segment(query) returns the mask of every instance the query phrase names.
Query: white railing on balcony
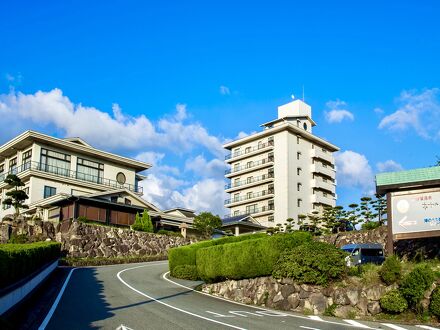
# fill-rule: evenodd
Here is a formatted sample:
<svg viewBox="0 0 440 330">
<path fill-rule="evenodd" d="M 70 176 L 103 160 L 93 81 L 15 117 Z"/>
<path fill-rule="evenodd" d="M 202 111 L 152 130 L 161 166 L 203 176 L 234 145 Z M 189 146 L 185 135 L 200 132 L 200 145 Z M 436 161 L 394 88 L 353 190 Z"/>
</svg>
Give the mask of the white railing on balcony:
<svg viewBox="0 0 440 330">
<path fill-rule="evenodd" d="M 236 182 L 233 182 L 225 185 L 225 189 L 228 189 L 246 185 L 261 181 L 269 179 L 274 178 L 274 174 L 272 173 L 267 173 L 269 174 L 265 174 L 258 177 L 253 177 L 252 179 L 248 180 L 244 180 Z"/>
<path fill-rule="evenodd" d="M 328 162 L 333 164 L 334 163 L 334 159 L 333 158 L 332 153 L 322 148 L 315 146 L 315 148 L 311 149 L 311 153 L 312 157 L 322 159 Z"/>
<path fill-rule="evenodd" d="M 245 211 L 235 212 L 231 214 L 227 214 L 223 217 L 225 218 L 234 217 L 236 216 L 249 215 L 266 212 L 273 211 L 275 210 L 274 205 L 269 205 L 267 206 L 263 206 L 259 208 L 253 208 Z"/>
<path fill-rule="evenodd" d="M 248 200 L 252 200 L 252 199 L 270 195 L 273 194 L 273 191 L 265 190 L 259 192 L 250 194 L 248 195 L 247 193 L 245 196 L 235 197 L 230 199 L 226 199 L 224 202 L 225 205 L 239 202 Z"/>
<path fill-rule="evenodd" d="M 225 175 L 226 175 L 242 171 L 247 169 L 251 169 L 257 167 L 261 165 L 267 164 L 273 162 L 273 158 L 266 158 L 258 161 L 254 161 L 253 160 L 252 165 L 248 165 L 248 164 L 240 166 L 236 166 L 230 169 L 225 170 Z"/>
<path fill-rule="evenodd" d="M 262 143 L 254 147 L 246 148 L 245 149 L 245 150 L 236 151 L 225 156 L 225 160 L 232 159 L 230 158 L 238 157 L 242 155 L 249 154 L 258 150 L 264 149 L 269 147 L 273 147 L 274 146 L 274 142 L 273 141 L 269 141 L 265 143 Z"/>
</svg>

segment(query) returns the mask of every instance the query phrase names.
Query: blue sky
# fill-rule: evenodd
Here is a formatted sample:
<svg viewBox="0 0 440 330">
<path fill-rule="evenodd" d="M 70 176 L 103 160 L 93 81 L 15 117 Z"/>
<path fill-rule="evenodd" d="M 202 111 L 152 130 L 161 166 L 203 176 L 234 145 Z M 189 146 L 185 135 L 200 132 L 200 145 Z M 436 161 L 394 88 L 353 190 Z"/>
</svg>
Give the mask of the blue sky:
<svg viewBox="0 0 440 330">
<path fill-rule="evenodd" d="M 304 85 L 306 102 L 312 106 L 314 119 L 318 124 L 314 132 L 341 147 L 341 152 L 337 155 L 339 204 L 348 204 L 374 189 L 374 173 L 385 170 L 404 169 L 434 165 L 439 154 L 440 110 L 440 26 L 438 1 L 300 1 L 224 1 L 220 2 L 194 1 L 2 1 L 0 5 L 0 112 L 3 123 L 0 133 L 1 143 L 26 129 L 35 129 L 61 137 L 79 134 L 94 146 L 155 163 L 146 185 L 146 198 L 164 207 L 179 205 L 223 214 L 223 166 L 221 144 L 227 140 L 259 129 L 260 124 L 276 117 L 276 106 L 289 102 L 291 93 L 300 96 Z"/>
</svg>

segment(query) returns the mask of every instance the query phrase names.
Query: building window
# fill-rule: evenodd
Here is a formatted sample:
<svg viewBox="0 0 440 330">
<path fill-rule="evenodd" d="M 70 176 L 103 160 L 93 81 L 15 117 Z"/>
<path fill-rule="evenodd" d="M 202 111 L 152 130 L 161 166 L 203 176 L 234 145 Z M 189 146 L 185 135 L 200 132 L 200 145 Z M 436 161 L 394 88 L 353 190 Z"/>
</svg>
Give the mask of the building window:
<svg viewBox="0 0 440 330">
<path fill-rule="evenodd" d="M 246 147 L 245 152 L 246 153 L 250 153 L 251 151 L 251 147 Z"/>
<path fill-rule="evenodd" d="M 127 205 L 131 205 L 132 203 L 130 199 L 126 198 L 124 200 L 124 204 Z"/>
<path fill-rule="evenodd" d="M 306 122 L 305 124 L 304 122 L 303 126 L 304 130 L 307 130 L 308 127 Z"/>
<path fill-rule="evenodd" d="M 239 201 L 239 195 L 241 194 L 237 193 L 233 195 L 235 196 L 234 197 L 233 201 L 235 202 Z"/>
<path fill-rule="evenodd" d="M 240 184 L 240 178 L 236 178 L 234 181 L 234 186 L 239 186 Z"/>
<path fill-rule="evenodd" d="M 235 150 L 234 148 L 234 156 L 236 156 L 240 155 L 240 148 L 236 148 Z"/>
<path fill-rule="evenodd" d="M 17 174 L 17 158 L 14 158 L 9 161 L 9 172 L 12 174 Z"/>
<path fill-rule="evenodd" d="M 44 187 L 44 198 L 47 198 L 52 196 L 56 194 L 56 189 L 55 187 L 45 186 Z"/>
<path fill-rule="evenodd" d="M 301 170 L 302 170 L 299 166 L 297 169 L 297 174 L 298 176 L 301 175 Z"/>
<path fill-rule="evenodd" d="M 240 212 L 238 211 L 240 210 L 235 210 L 233 214 L 234 216 L 238 216 Z"/>
<path fill-rule="evenodd" d="M 258 149 L 260 149 L 264 147 L 263 143 L 264 142 L 260 141 L 258 143 Z"/>
<path fill-rule="evenodd" d="M 301 207 L 302 201 L 302 199 L 297 199 L 297 207 Z"/>
<path fill-rule="evenodd" d="M 251 199 L 253 197 L 253 193 L 251 192 L 247 192 L 246 197 L 248 198 L 246 199 Z"/>
<path fill-rule="evenodd" d="M 297 152 L 297 160 L 300 160 L 301 152 Z"/>
<path fill-rule="evenodd" d="M 300 144 L 300 140 L 301 140 L 300 136 L 297 136 L 297 144 Z"/>
<path fill-rule="evenodd" d="M 2 164 L 0 164 L 0 173 L 3 173 L 4 171 L 4 163 Z"/>
<path fill-rule="evenodd" d="M 22 162 L 23 170 L 29 169 L 31 166 L 32 150 L 27 150 L 29 151 L 24 152 L 22 156 Z"/>
<path fill-rule="evenodd" d="M 112 203 L 117 203 L 118 201 L 118 196 L 111 196 L 110 199 Z"/>
<path fill-rule="evenodd" d="M 77 178 L 79 179 L 96 183 L 102 183 L 104 169 L 104 165 L 100 163 L 81 158 L 78 158 L 77 163 Z"/>
<path fill-rule="evenodd" d="M 269 216 L 268 219 L 269 222 L 274 222 L 274 216 Z"/>
<path fill-rule="evenodd" d="M 271 146 L 275 145 L 274 144 L 274 140 L 273 136 L 269 137 L 268 138 L 268 144 Z"/>
<path fill-rule="evenodd" d="M 70 166 L 71 156 L 67 154 L 62 153 L 46 149 L 41 149 L 41 170 L 59 175 L 68 176 L 70 172 Z"/>
<path fill-rule="evenodd" d="M 302 184 L 300 183 L 298 183 L 297 186 L 297 190 L 298 192 L 301 191 Z"/>
<path fill-rule="evenodd" d="M 235 165 L 234 163 L 234 170 L 235 172 L 240 170 L 240 163 L 236 163 Z"/>
<path fill-rule="evenodd" d="M 246 212 L 247 214 L 256 213 L 258 211 L 257 206 L 257 204 L 254 204 L 246 206 Z"/>
<path fill-rule="evenodd" d="M 268 209 L 270 210 L 274 210 L 274 200 L 269 200 L 268 203 Z"/>
<path fill-rule="evenodd" d="M 253 176 L 249 177 L 247 179 L 247 184 L 249 184 L 253 182 Z"/>
<path fill-rule="evenodd" d="M 251 162 L 250 160 L 248 163 L 247 161 L 246 168 L 251 168 L 253 164 L 252 160 Z"/>
</svg>

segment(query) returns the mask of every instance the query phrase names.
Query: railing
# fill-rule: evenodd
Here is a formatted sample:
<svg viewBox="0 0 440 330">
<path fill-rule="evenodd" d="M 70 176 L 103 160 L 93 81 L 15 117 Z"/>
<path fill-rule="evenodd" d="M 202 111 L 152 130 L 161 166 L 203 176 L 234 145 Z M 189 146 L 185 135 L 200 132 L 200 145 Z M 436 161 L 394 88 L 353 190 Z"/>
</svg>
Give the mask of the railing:
<svg viewBox="0 0 440 330">
<path fill-rule="evenodd" d="M 273 158 L 266 158 L 268 159 L 264 159 L 254 162 L 253 161 L 251 166 L 249 166 L 247 165 L 235 167 L 233 169 L 229 169 L 225 170 L 225 175 L 238 172 L 243 170 L 252 168 L 274 161 Z"/>
<path fill-rule="evenodd" d="M 258 146 L 251 148 L 246 148 L 246 149 L 242 151 L 238 151 L 225 156 L 225 160 L 227 160 L 231 158 L 240 156 L 246 154 L 251 153 L 258 150 L 263 149 L 270 146 L 274 146 L 274 141 L 267 141 L 269 142 L 259 144 Z"/>
<path fill-rule="evenodd" d="M 270 178 L 274 178 L 274 174 L 272 173 L 268 173 L 270 174 L 265 174 L 259 177 L 255 177 L 250 180 L 245 180 L 227 184 L 226 186 L 225 184 L 225 189 L 228 189 L 253 183 L 265 180 Z"/>
<path fill-rule="evenodd" d="M 248 215 L 265 212 L 268 211 L 272 211 L 275 209 L 273 204 L 268 206 L 263 206 L 259 208 L 250 209 L 246 211 L 236 212 L 235 212 L 232 214 L 227 214 L 223 217 L 225 218 L 236 217 L 234 216 Z"/>
<path fill-rule="evenodd" d="M 273 191 L 265 190 L 259 192 L 251 194 L 251 195 L 242 196 L 237 198 L 226 199 L 224 203 L 225 205 L 238 202 L 252 199 L 264 196 L 271 194 L 273 194 Z"/>
<path fill-rule="evenodd" d="M 93 175 L 75 171 L 68 169 L 40 163 L 36 162 L 27 162 L 7 172 L 0 174 L 0 182 L 3 182 L 8 174 L 18 174 L 27 170 L 35 170 L 53 174 L 54 175 L 64 177 L 71 178 L 79 180 L 103 185 L 114 188 L 126 188 L 131 191 L 139 193 L 143 193 L 143 188 L 135 185 L 124 183 L 126 184 L 121 184 L 114 180 L 109 179 L 96 176 Z"/>
</svg>

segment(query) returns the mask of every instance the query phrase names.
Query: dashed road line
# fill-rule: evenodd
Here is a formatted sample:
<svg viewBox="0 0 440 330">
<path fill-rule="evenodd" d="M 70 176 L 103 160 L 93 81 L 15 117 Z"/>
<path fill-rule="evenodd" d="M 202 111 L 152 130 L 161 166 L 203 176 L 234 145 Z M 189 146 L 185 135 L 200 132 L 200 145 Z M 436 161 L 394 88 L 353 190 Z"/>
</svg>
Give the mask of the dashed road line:
<svg viewBox="0 0 440 330">
<path fill-rule="evenodd" d="M 439 330 L 439 328 L 435 328 L 430 326 L 422 325 L 417 325 L 415 326 L 423 329 L 432 330 Z"/>
<path fill-rule="evenodd" d="M 314 315 L 310 316 L 307 317 L 312 320 L 317 321 L 325 322 L 321 317 Z"/>
<path fill-rule="evenodd" d="M 315 328 L 304 326 L 300 326 L 300 328 L 312 330 L 321 330 L 317 328 Z"/>
<path fill-rule="evenodd" d="M 383 325 L 396 330 L 407 330 L 407 329 L 397 325 L 389 323 L 380 323 Z"/>
<path fill-rule="evenodd" d="M 352 320 L 345 319 L 342 321 L 344 321 L 350 324 L 360 328 L 371 329 L 372 329 L 372 328 L 359 322 Z"/>
</svg>

